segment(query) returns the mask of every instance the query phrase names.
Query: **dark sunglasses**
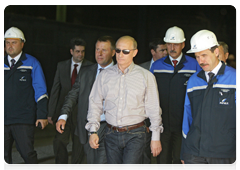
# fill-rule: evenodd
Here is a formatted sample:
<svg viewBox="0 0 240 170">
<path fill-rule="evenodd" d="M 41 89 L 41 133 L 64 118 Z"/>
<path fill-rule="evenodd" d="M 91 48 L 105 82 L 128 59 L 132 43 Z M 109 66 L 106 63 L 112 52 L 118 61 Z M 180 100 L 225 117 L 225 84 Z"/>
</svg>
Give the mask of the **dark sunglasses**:
<svg viewBox="0 0 240 170">
<path fill-rule="evenodd" d="M 120 53 L 122 51 L 123 54 L 129 54 L 131 50 L 136 50 L 134 49 L 128 50 L 124 49 L 126 50 L 115 49 L 116 53 Z"/>
</svg>

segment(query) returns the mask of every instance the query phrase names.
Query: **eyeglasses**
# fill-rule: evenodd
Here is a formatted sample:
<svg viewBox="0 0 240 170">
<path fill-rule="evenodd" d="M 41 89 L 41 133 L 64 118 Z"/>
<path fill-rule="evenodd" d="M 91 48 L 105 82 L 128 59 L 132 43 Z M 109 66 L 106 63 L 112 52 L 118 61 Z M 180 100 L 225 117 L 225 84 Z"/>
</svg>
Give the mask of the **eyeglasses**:
<svg viewBox="0 0 240 170">
<path fill-rule="evenodd" d="M 125 50 L 115 49 L 116 53 L 120 53 L 122 50 L 122 53 L 126 55 L 130 53 L 130 51 L 135 50 L 137 49 L 126 50 L 125 48 Z"/>
</svg>

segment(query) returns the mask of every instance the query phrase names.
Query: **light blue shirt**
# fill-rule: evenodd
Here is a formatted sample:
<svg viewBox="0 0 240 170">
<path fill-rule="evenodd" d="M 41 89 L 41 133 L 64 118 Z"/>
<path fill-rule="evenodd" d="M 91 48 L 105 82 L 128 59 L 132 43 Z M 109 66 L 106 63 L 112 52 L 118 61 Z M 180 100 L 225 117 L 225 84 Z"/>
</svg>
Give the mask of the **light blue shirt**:
<svg viewBox="0 0 240 170">
<path fill-rule="evenodd" d="M 103 112 L 101 116 L 100 117 L 101 121 L 106 121 L 104 111 L 104 102 L 106 101 L 103 101 Z M 102 68 L 98 63 L 98 68 L 96 76 L 96 79 L 99 74 L 100 72 L 101 67 Z M 102 69 L 106 69 L 114 65 L 113 60 L 111 64 L 110 64 L 104 68 Z"/>
</svg>

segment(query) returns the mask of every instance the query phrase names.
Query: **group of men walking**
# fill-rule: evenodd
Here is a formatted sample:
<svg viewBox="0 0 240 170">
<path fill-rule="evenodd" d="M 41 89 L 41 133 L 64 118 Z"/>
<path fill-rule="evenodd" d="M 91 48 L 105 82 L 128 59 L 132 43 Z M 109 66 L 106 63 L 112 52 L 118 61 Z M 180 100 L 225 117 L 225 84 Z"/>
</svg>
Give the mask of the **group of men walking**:
<svg viewBox="0 0 240 170">
<path fill-rule="evenodd" d="M 71 40 L 70 52 L 73 57 L 69 60 L 59 62 L 57 68 L 47 110 L 48 96 L 46 89 L 45 79 L 39 62 L 33 57 L 22 52 L 25 39 L 22 31 L 14 27 L 7 30 L 4 37 L 7 55 L 4 61 L 4 155 L 6 163 L 12 163 L 11 156 L 12 143 L 15 139 L 17 148 L 26 163 L 37 163 L 37 155 L 33 147 L 34 123 L 37 127 L 40 121 L 42 129 L 49 123 L 56 124 L 56 134 L 53 144 L 56 163 L 68 163 L 68 155 L 66 147 L 69 142 L 70 134 L 73 140 L 72 157 L 72 163 L 81 163 L 85 154 L 89 164 L 121 164 L 132 164 L 151 163 L 151 157 L 157 157 L 157 163 L 165 164 L 176 163 L 233 163 L 236 159 L 236 70 L 228 66 L 219 60 L 219 45 L 215 34 L 208 30 L 200 30 L 191 37 L 191 49 L 186 53 L 194 53 L 196 59 L 181 52 L 185 46 L 185 37 L 182 29 L 175 26 L 168 29 L 163 40 L 156 40 L 150 43 L 151 53 L 153 57 L 151 61 L 138 65 L 132 61 L 138 52 L 137 43 L 133 37 L 123 36 L 116 41 L 110 36 L 101 36 L 95 43 L 95 53 L 96 65 L 84 59 L 86 44 L 82 38 L 75 38 Z M 113 56 L 116 56 L 117 63 L 113 63 Z M 15 108 L 10 106 L 13 102 L 17 103 Z M 12 59 L 16 59 L 15 65 Z"/>
</svg>

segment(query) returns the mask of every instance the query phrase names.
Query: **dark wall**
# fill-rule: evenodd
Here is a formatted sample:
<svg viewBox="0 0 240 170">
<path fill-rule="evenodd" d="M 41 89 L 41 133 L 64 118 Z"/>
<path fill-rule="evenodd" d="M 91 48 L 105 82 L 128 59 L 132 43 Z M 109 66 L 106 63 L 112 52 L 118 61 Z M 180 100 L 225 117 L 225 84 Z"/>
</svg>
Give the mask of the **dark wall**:
<svg viewBox="0 0 240 170">
<path fill-rule="evenodd" d="M 149 42 L 156 37 L 163 38 L 167 29 L 173 26 L 177 26 L 183 29 L 186 38 L 184 52 L 190 49 L 190 39 L 196 32 L 202 29 L 207 29 L 213 31 L 216 35 L 218 40 L 226 42 L 229 46 L 229 53 L 236 55 L 236 10 L 233 6 L 227 5 L 217 5 L 213 6 L 207 5 L 133 5 L 122 6 L 114 5 L 67 5 L 66 22 L 64 23 L 54 21 L 56 17 L 56 5 L 28 5 L 16 6 L 7 6 L 4 12 L 4 31 L 13 26 L 19 27 L 25 34 L 27 41 L 24 48 L 25 52 L 29 53 L 38 58 L 42 65 L 47 81 L 48 91 L 50 91 L 52 84 L 54 75 L 56 70 L 57 62 L 70 58 L 70 54 L 68 45 L 71 38 L 79 36 L 86 40 L 87 44 L 86 54 L 86 58 L 95 62 L 94 56 L 95 44 L 97 38 L 102 35 L 112 35 L 116 40 L 123 35 L 129 35 L 134 37 L 138 43 L 138 53 L 134 60 L 134 62 L 139 64 L 146 61 L 150 60 L 151 56 L 148 47 Z M 190 56 L 195 57 L 191 53 Z"/>
<path fill-rule="evenodd" d="M 86 41 L 87 45 L 86 49 L 85 58 L 95 63 L 95 44 L 98 37 L 105 35 L 109 35 L 116 39 L 122 36 L 127 34 L 131 34 L 131 30 L 110 29 L 98 27 L 79 25 L 81 24 L 71 24 L 39 19 L 32 17 L 22 16 L 9 14 L 5 14 L 4 19 L 4 31 L 13 26 L 17 27 L 22 30 L 26 38 L 26 42 L 23 50 L 27 53 L 32 55 L 37 58 L 40 62 L 42 66 L 45 76 L 47 84 L 48 92 L 50 92 L 53 82 L 54 77 L 58 62 L 71 58 L 69 43 L 71 38 L 76 37 L 81 37 Z"/>
</svg>

